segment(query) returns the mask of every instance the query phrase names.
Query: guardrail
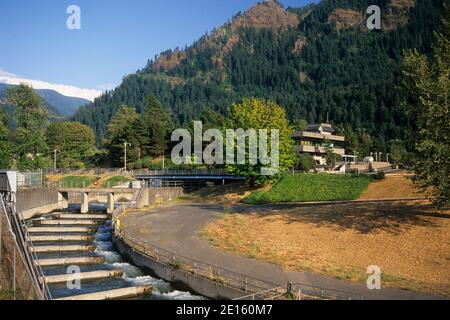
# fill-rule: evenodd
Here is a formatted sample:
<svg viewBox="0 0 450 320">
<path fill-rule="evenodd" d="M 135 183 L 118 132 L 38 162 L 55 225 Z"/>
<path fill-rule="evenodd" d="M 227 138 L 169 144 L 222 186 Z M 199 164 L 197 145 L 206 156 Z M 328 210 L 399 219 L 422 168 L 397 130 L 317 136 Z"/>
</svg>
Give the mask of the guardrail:
<svg viewBox="0 0 450 320">
<path fill-rule="evenodd" d="M 155 170 L 144 169 L 142 170 L 132 170 L 128 172 L 135 176 L 143 175 L 160 176 L 203 176 L 224 175 L 231 175 L 224 169 L 193 169 L 177 170 L 179 169 Z"/>
<path fill-rule="evenodd" d="M 293 295 L 296 300 L 362 300 L 362 295 L 354 293 L 336 290 L 319 287 L 297 283 L 290 283 L 288 287 L 288 291 Z"/>
<path fill-rule="evenodd" d="M 35 292 L 40 299 L 51 300 L 52 298 L 50 291 L 45 281 L 45 277 L 41 267 L 38 262 L 36 254 L 33 248 L 33 244 L 30 239 L 25 220 L 22 218 L 21 214 L 16 211 L 14 203 L 11 203 L 11 205 L 5 206 L 2 198 L 0 195 L 0 200 L 1 212 L 3 212 L 7 222 L 8 229 L 12 236 L 14 244 L 14 260 L 16 259 L 16 248 L 17 248 L 27 275 L 34 288 Z M 15 294 L 16 273 L 15 268 L 16 261 L 14 261 L 13 271 L 14 293 Z"/>
<path fill-rule="evenodd" d="M 268 292 L 279 285 L 265 281 L 232 271 L 210 264 L 183 256 L 165 249 L 160 248 L 154 245 L 134 237 L 120 228 L 116 223 L 114 223 L 115 237 L 121 240 L 133 249 L 141 254 L 154 260 L 172 267 L 172 268 L 186 271 L 198 276 L 204 277 L 221 285 L 253 294 L 267 290 Z M 116 218 L 118 212 L 114 214 Z"/>
<path fill-rule="evenodd" d="M 276 300 L 281 298 L 285 296 L 287 292 L 286 288 L 279 286 L 274 288 L 246 295 L 232 300 Z"/>
</svg>

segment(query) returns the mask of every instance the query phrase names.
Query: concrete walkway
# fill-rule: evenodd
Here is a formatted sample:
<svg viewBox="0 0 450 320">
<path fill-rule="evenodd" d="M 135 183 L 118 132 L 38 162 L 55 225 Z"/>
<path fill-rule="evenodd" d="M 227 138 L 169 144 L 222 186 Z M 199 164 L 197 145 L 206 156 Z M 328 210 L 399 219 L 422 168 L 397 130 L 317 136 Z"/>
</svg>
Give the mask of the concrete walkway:
<svg viewBox="0 0 450 320">
<path fill-rule="evenodd" d="M 301 272 L 290 272 L 284 271 L 276 265 L 228 253 L 214 247 L 198 235 L 202 226 L 215 219 L 218 215 L 224 213 L 223 205 L 190 203 L 177 203 L 172 205 L 160 207 L 144 212 L 134 212 L 121 217 L 121 228 L 135 237 L 164 249 L 172 251 L 180 255 L 218 266 L 236 272 L 266 281 L 280 284 L 284 286 L 289 282 L 297 283 L 360 294 L 366 299 L 439 299 L 441 298 L 405 290 L 386 288 L 379 290 L 368 290 L 364 284 L 360 284 L 316 274 Z"/>
</svg>

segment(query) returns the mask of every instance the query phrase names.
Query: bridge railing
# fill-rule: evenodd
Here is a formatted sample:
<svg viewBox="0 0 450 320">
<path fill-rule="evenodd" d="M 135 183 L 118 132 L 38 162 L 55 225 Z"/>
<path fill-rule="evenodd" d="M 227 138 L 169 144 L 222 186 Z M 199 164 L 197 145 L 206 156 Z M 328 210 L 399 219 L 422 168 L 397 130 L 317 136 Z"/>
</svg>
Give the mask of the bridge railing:
<svg viewBox="0 0 450 320">
<path fill-rule="evenodd" d="M 141 170 L 133 170 L 128 172 L 135 176 L 143 176 L 147 175 L 154 176 L 203 176 L 224 175 L 229 175 L 225 169 L 195 169 L 175 170 L 171 169 L 165 170 L 154 170 L 145 169 Z"/>
<path fill-rule="evenodd" d="M 190 258 L 184 256 L 156 246 L 135 237 L 123 230 L 115 223 L 115 237 L 120 239 L 134 250 L 145 256 L 176 269 L 184 270 L 198 276 L 206 278 L 219 284 L 239 290 L 245 293 L 251 294 L 273 289 L 278 286 L 277 284 L 255 278 L 242 274 L 214 265 Z"/>
</svg>

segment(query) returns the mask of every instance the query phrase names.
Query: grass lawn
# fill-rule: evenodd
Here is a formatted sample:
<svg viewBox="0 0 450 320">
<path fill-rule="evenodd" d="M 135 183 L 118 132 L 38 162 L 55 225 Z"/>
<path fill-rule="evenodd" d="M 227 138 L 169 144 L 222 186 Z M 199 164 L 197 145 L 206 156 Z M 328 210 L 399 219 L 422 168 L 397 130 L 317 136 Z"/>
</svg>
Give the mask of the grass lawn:
<svg viewBox="0 0 450 320">
<path fill-rule="evenodd" d="M 81 176 L 76 175 L 72 176 L 67 176 L 60 180 L 59 183 L 60 183 L 62 187 L 88 187 L 92 184 L 97 180 L 97 177 L 93 176 Z"/>
<path fill-rule="evenodd" d="M 114 187 L 130 181 L 132 180 L 128 178 L 123 176 L 114 176 L 105 180 L 101 183 L 101 187 L 104 188 L 110 187 Z"/>
<path fill-rule="evenodd" d="M 357 175 L 349 174 L 343 175 L 321 174 L 298 174 L 285 176 L 268 191 L 260 190 L 256 191 L 244 200 L 245 203 L 250 204 L 293 202 L 326 201 L 353 200 L 358 199 L 372 181 L 372 177 L 365 175 Z"/>
</svg>

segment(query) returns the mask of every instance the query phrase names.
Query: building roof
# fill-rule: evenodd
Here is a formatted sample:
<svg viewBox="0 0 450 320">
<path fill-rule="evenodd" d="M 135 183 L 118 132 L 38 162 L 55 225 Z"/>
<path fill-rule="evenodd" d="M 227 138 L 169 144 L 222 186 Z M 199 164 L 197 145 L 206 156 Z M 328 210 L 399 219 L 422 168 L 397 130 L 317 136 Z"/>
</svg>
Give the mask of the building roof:
<svg viewBox="0 0 450 320">
<path fill-rule="evenodd" d="M 311 132 L 321 132 L 319 133 L 325 132 L 333 134 L 335 131 L 331 124 L 325 123 L 321 123 L 319 124 L 310 124 L 306 129 L 306 131 Z"/>
</svg>

